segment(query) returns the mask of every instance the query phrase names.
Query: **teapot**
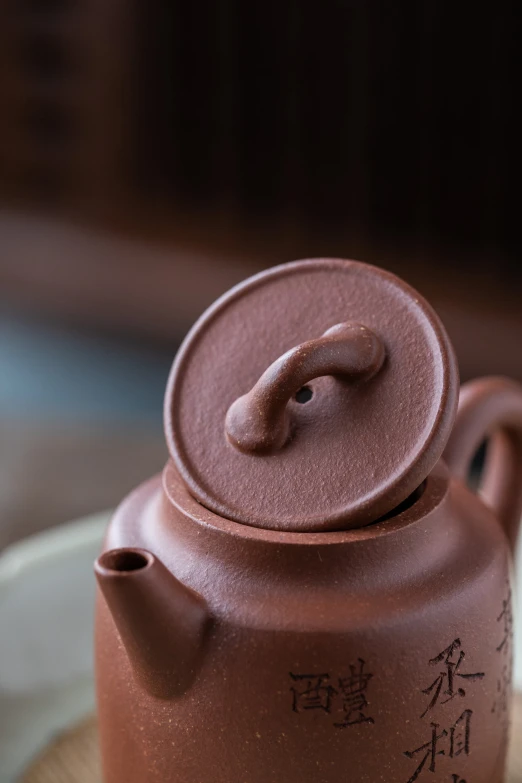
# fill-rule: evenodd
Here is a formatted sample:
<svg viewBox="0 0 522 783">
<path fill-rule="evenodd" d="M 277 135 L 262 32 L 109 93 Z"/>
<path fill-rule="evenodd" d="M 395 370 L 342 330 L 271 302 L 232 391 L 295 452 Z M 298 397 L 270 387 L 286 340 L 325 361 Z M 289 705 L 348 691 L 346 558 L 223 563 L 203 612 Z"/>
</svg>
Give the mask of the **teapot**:
<svg viewBox="0 0 522 783">
<path fill-rule="evenodd" d="M 220 298 L 193 326 L 175 358 L 165 397 L 165 432 L 170 458 L 162 474 L 141 485 L 116 509 L 95 567 L 98 586 L 96 629 L 97 697 L 104 783 L 424 783 L 499 783 L 503 781 L 509 729 L 513 648 L 512 555 L 522 508 L 522 387 L 502 377 L 472 381 L 459 390 L 458 368 L 451 343 L 436 313 L 417 292 L 389 272 L 355 261 L 316 259 L 281 265 L 251 278 Z M 485 439 L 489 442 L 478 494 L 466 485 L 472 459 Z"/>
</svg>

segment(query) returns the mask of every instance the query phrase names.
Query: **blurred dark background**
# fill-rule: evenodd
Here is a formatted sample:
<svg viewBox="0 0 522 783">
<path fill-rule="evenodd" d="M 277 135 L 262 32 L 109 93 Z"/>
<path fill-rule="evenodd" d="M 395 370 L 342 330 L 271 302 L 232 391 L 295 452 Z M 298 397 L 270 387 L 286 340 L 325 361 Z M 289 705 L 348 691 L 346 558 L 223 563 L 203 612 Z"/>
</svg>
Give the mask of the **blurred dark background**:
<svg viewBox="0 0 522 783">
<path fill-rule="evenodd" d="M 421 0 L 402 2 L 351 0 L 194 3 L 162 0 L 3 0 L 0 6 L 0 546 L 32 530 L 115 503 L 134 483 L 160 467 L 165 455 L 161 430 L 161 396 L 172 357 L 187 328 L 208 304 L 231 285 L 259 269 L 291 258 L 334 255 L 375 262 L 401 275 L 428 297 L 442 317 L 457 348 L 463 379 L 486 373 L 508 374 L 522 380 L 522 276 L 519 235 L 520 138 L 518 65 L 521 33 L 515 1 L 473 5 Z"/>
</svg>

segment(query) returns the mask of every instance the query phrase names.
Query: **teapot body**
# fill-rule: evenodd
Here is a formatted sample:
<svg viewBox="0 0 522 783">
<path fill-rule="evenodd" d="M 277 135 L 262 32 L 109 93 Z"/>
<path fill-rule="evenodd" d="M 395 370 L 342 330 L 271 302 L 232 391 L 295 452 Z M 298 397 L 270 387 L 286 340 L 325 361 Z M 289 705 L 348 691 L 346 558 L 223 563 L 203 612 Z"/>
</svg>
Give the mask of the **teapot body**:
<svg viewBox="0 0 522 783">
<path fill-rule="evenodd" d="M 146 550 L 159 559 L 176 583 L 204 602 L 208 618 L 182 656 L 168 616 L 149 648 L 166 639 L 159 667 L 173 660 L 171 676 L 146 678 L 147 660 L 133 661 L 132 647 L 123 643 L 114 607 L 110 612 L 104 592 L 99 591 L 96 628 L 96 660 L 99 715 L 105 783 L 346 783 L 411 783 L 430 779 L 450 783 L 499 783 L 503 782 L 510 707 L 512 658 L 511 555 L 505 534 L 493 513 L 459 481 L 452 479 L 441 460 L 415 495 L 390 516 L 360 529 L 314 533 L 282 532 L 251 527 L 222 518 L 203 507 L 189 493 L 171 462 L 162 475 L 139 488 L 116 511 L 105 540 L 105 550 Z M 171 689 L 168 684 L 178 663 L 185 673 Z M 193 632 L 181 622 L 180 645 Z M 142 647 L 147 648 L 147 624 L 144 620 Z M 134 578 L 131 568 L 117 585 Z"/>
<path fill-rule="evenodd" d="M 459 390 L 457 361 L 442 323 L 420 295 L 388 272 L 357 262 L 335 259 L 312 259 L 272 268 L 231 290 L 206 311 L 187 336 L 174 361 L 165 396 L 165 435 L 171 458 L 162 476 L 137 489 L 116 511 L 95 568 L 99 586 L 96 632 L 98 706 L 105 783 L 423 783 L 503 783 L 508 734 L 513 646 L 510 569 L 522 504 L 522 388 L 504 378 L 478 380 Z M 489 443 L 479 499 L 465 485 L 472 457 L 486 436 Z"/>
</svg>

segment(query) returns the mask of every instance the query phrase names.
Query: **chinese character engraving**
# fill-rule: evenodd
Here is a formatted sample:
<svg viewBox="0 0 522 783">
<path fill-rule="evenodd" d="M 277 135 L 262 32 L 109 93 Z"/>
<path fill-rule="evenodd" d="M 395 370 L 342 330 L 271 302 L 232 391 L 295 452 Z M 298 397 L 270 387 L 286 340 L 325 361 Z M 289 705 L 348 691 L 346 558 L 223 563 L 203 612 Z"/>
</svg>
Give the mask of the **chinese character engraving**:
<svg viewBox="0 0 522 783">
<path fill-rule="evenodd" d="M 467 781 L 456 774 L 453 774 L 452 777 L 451 783 L 467 783 Z"/>
<path fill-rule="evenodd" d="M 502 603 L 502 610 L 500 614 L 497 618 L 497 622 L 503 624 L 503 636 L 501 641 L 496 650 L 505 654 L 509 654 L 511 650 L 511 644 L 513 637 L 512 595 L 511 589 L 509 589 L 507 597 Z"/>
<path fill-rule="evenodd" d="M 363 723 L 374 724 L 374 718 L 368 714 L 369 703 L 367 697 L 368 685 L 374 674 L 365 671 L 366 662 L 359 657 L 356 663 L 349 665 L 349 675 L 335 678 L 331 677 L 329 673 L 315 674 L 302 674 L 288 673 L 292 681 L 291 691 L 293 695 L 292 707 L 294 712 L 299 713 L 311 710 L 321 710 L 327 714 L 336 713 L 341 715 L 333 725 L 337 728 L 345 728 Z M 336 687 L 331 683 L 335 682 Z"/>
<path fill-rule="evenodd" d="M 330 714 L 332 697 L 338 692 L 329 684 L 330 677 L 329 674 L 309 674 L 297 675 L 290 672 L 290 676 L 297 686 L 291 688 L 293 695 L 293 711 L 298 713 L 308 710 L 320 709 Z"/>
<path fill-rule="evenodd" d="M 510 705 L 510 697 L 512 677 L 512 668 L 511 662 L 504 665 L 501 672 L 500 677 L 497 678 L 496 697 L 492 707 L 491 712 L 499 715 L 503 715 L 507 713 Z"/>
<path fill-rule="evenodd" d="M 450 750 L 449 754 L 452 759 L 462 754 L 469 755 L 470 749 L 470 734 L 472 710 L 466 709 L 453 725 L 450 729 Z"/>
<path fill-rule="evenodd" d="M 420 758 L 420 762 L 407 783 L 414 783 L 424 771 L 436 772 L 438 755 L 452 759 L 456 758 L 462 754 L 469 755 L 470 749 L 472 709 L 464 711 L 448 730 L 443 729 L 439 732 L 440 726 L 436 723 L 431 723 L 431 738 L 423 745 L 412 751 L 407 751 L 403 754 L 411 759 Z M 460 780 L 459 775 L 455 779 Z"/>
<path fill-rule="evenodd" d="M 337 728 L 342 728 L 362 723 L 374 723 L 374 719 L 366 715 L 365 710 L 369 707 L 366 695 L 366 691 L 369 682 L 373 674 L 364 672 L 365 663 L 362 659 L 358 659 L 357 665 L 350 665 L 350 677 L 339 678 L 339 691 L 343 700 L 343 710 L 345 714 L 343 721 L 334 724 Z"/>
<path fill-rule="evenodd" d="M 457 696 L 464 697 L 466 692 L 460 681 L 473 681 L 481 679 L 485 676 L 483 672 L 473 673 L 464 673 L 461 668 L 465 659 L 465 653 L 461 648 L 461 641 L 457 638 L 437 656 L 429 660 L 430 665 L 441 664 L 441 670 L 438 676 L 429 687 L 423 689 L 422 693 L 432 697 L 420 718 L 422 718 L 439 703 L 439 699 L 443 697 L 440 702 L 441 705 L 447 703 Z"/>
<path fill-rule="evenodd" d="M 403 754 L 412 760 L 419 753 L 425 752 L 418 766 L 413 774 L 409 779 L 407 783 L 414 783 L 422 772 L 425 767 L 427 762 L 429 761 L 427 768 L 430 772 L 435 772 L 436 768 L 436 760 L 438 755 L 445 755 L 445 751 L 438 749 L 440 740 L 444 739 L 447 735 L 447 731 L 443 730 L 439 735 L 437 732 L 439 728 L 438 724 L 432 722 L 431 727 L 432 731 L 430 740 L 420 747 L 413 751 L 407 751 Z"/>
<path fill-rule="evenodd" d="M 512 595 L 511 589 L 508 582 L 506 598 L 502 602 L 502 609 L 497 618 L 497 623 L 501 626 L 501 630 L 499 634 L 500 640 L 496 648 L 496 652 L 501 656 L 504 661 L 500 674 L 497 678 L 496 696 L 491 709 L 491 712 L 496 714 L 507 725 L 509 721 L 509 712 L 512 683 L 513 665 L 513 628 Z"/>
</svg>

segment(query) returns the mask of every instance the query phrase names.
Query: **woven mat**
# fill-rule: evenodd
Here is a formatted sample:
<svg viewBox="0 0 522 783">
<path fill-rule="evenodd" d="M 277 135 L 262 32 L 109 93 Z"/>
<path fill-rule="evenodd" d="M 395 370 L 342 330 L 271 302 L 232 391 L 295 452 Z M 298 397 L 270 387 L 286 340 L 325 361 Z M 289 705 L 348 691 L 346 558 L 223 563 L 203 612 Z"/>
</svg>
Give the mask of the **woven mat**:
<svg viewBox="0 0 522 783">
<path fill-rule="evenodd" d="M 98 755 L 97 726 L 95 718 L 91 717 L 62 735 L 44 750 L 23 778 L 21 783 L 101 783 L 101 775 Z M 522 783 L 522 714 L 522 694 L 516 697 L 512 731 L 512 739 L 509 763 L 509 771 L 506 783 Z"/>
<path fill-rule="evenodd" d="M 97 719 L 93 716 L 83 721 L 72 729 L 64 733 L 51 743 L 39 756 L 22 779 L 21 783 L 101 783 L 101 776 L 98 751 Z"/>
</svg>

